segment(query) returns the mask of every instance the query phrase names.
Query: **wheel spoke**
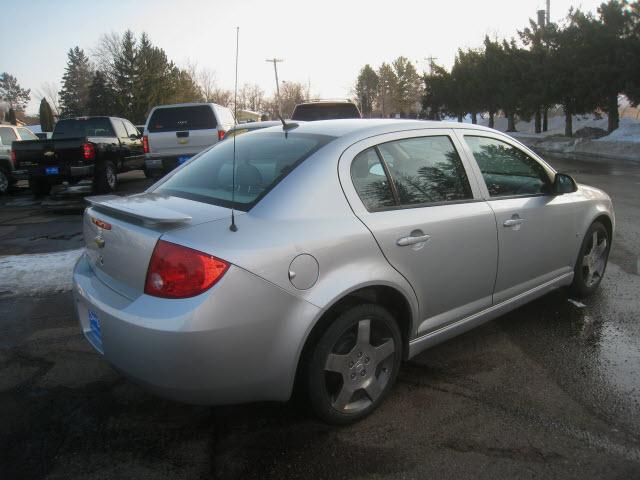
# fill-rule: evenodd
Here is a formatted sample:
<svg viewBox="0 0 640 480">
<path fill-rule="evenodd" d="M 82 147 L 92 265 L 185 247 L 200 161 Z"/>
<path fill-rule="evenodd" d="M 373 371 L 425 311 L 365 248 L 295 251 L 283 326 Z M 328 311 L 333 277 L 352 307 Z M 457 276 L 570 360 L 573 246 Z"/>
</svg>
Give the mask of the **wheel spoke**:
<svg viewBox="0 0 640 480">
<path fill-rule="evenodd" d="M 357 344 L 362 346 L 370 344 L 370 326 L 371 322 L 368 318 L 364 320 L 360 320 L 358 324 Z"/>
<path fill-rule="evenodd" d="M 597 247 L 598 243 L 598 232 L 596 231 L 594 231 L 592 235 L 592 246 L 590 252 L 593 253 Z"/>
<path fill-rule="evenodd" d="M 343 386 L 333 402 L 333 407 L 338 410 L 344 410 L 348 404 L 349 404 L 354 392 L 347 385 L 343 385 Z"/>
<path fill-rule="evenodd" d="M 342 374 L 346 374 L 348 370 L 348 357 L 345 355 L 334 354 L 332 353 L 328 355 L 327 360 L 325 364 L 325 370 Z"/>
<path fill-rule="evenodd" d="M 393 339 L 389 339 L 379 346 L 375 347 L 375 358 L 376 362 L 381 362 L 387 358 L 395 352 L 395 348 L 394 344 Z"/>
<path fill-rule="evenodd" d="M 379 396 L 380 396 L 382 392 L 382 388 L 379 383 L 374 377 L 368 384 L 364 389 L 367 395 L 372 402 L 376 401 Z"/>
</svg>

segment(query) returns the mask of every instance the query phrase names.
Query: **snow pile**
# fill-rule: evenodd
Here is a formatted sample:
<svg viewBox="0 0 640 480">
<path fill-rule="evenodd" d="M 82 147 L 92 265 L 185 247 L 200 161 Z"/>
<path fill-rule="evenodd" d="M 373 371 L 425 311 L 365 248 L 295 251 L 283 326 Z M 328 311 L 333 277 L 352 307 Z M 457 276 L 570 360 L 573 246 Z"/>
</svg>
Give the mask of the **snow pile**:
<svg viewBox="0 0 640 480">
<path fill-rule="evenodd" d="M 640 123 L 629 119 L 622 119 L 619 128 L 615 130 L 610 134 L 597 140 L 598 141 L 623 142 L 627 142 L 640 143 Z"/>
<path fill-rule="evenodd" d="M 85 249 L 81 249 L 43 254 L 29 254 L 0 257 L 0 295 L 33 295 L 72 290 L 72 272 L 76 262 Z"/>
</svg>

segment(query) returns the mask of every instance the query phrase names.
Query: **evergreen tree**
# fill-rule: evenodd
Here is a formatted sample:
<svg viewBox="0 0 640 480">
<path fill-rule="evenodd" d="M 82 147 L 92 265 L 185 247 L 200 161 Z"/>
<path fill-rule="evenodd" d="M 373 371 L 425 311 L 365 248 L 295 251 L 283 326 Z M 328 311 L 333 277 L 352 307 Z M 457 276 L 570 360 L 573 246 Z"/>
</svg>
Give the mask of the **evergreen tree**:
<svg viewBox="0 0 640 480">
<path fill-rule="evenodd" d="M 393 94 L 396 108 L 401 117 L 417 117 L 422 91 L 421 79 L 415 67 L 406 57 L 399 56 L 392 64 L 396 79 L 396 84 Z"/>
<path fill-rule="evenodd" d="M 379 82 L 378 76 L 371 66 L 367 63 L 361 70 L 358 76 L 355 90 L 362 113 L 364 117 L 371 117 L 375 100 L 378 92 Z"/>
<path fill-rule="evenodd" d="M 117 52 L 113 62 L 113 85 L 116 101 L 116 110 L 119 116 L 129 119 L 133 118 L 134 100 L 136 98 L 137 72 L 136 51 L 135 38 L 131 30 L 127 30 L 124 34 L 122 38 L 119 51 Z"/>
<path fill-rule="evenodd" d="M 69 117 L 82 116 L 87 114 L 87 110 L 89 94 L 89 88 L 92 78 L 92 74 L 88 58 L 85 54 L 83 50 L 76 46 L 75 48 L 69 50 L 67 64 L 63 78 L 63 83 L 61 91 L 59 92 L 62 117 Z"/>
<path fill-rule="evenodd" d="M 6 101 L 11 109 L 23 111 L 30 100 L 30 89 L 22 89 L 18 83 L 16 77 L 6 72 L 5 72 L 0 75 L 0 100 Z"/>
<path fill-rule="evenodd" d="M 39 116 L 41 128 L 43 132 L 49 132 L 53 131 L 54 123 L 55 123 L 53 113 L 51 107 L 45 97 L 41 99 L 39 110 Z"/>
<path fill-rule="evenodd" d="M 89 115 L 102 115 L 111 116 L 117 114 L 115 95 L 113 89 L 109 84 L 106 74 L 98 69 L 94 76 L 89 91 L 88 111 Z"/>
<path fill-rule="evenodd" d="M 379 87 L 377 99 L 377 103 L 380 113 L 383 118 L 387 117 L 396 111 L 395 100 L 395 94 L 397 87 L 397 77 L 392 67 L 386 63 L 382 63 L 377 72 L 379 83 L 378 82 Z"/>
<path fill-rule="evenodd" d="M 13 125 L 16 125 L 17 123 L 16 113 L 14 109 L 13 108 L 9 108 L 9 109 L 5 114 L 5 121 Z"/>
</svg>

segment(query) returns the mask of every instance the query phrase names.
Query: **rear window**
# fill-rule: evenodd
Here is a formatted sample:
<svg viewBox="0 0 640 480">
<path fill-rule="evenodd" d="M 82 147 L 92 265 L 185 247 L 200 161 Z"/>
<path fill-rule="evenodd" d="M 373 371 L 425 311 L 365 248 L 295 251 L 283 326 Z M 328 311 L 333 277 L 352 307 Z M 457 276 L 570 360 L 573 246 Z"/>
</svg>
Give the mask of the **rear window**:
<svg viewBox="0 0 640 480">
<path fill-rule="evenodd" d="M 208 105 L 197 105 L 191 106 L 164 108 L 159 108 L 154 111 L 148 123 L 148 132 L 166 132 L 192 130 L 213 129 L 217 127 L 217 123 L 212 108 Z"/>
<path fill-rule="evenodd" d="M 13 141 L 17 140 L 17 136 L 12 128 L 8 127 L 0 127 L 0 140 L 4 145 L 9 146 L 10 146 Z"/>
<path fill-rule="evenodd" d="M 339 103 L 335 104 L 329 103 L 319 103 L 315 104 L 302 104 L 295 107 L 291 120 L 311 121 L 335 119 L 362 118 L 357 108 L 354 104 L 346 103 Z"/>
<path fill-rule="evenodd" d="M 235 142 L 229 141 L 220 142 L 196 158 L 160 185 L 155 191 L 161 193 L 246 211 L 254 205 L 280 181 L 305 159 L 335 137 L 307 134 L 287 134 L 276 132 L 258 132 L 253 134 L 237 136 L 235 140 L 236 157 L 235 164 L 235 192 L 234 187 L 233 151 Z"/>
<path fill-rule="evenodd" d="M 96 118 L 70 119 L 60 120 L 55 127 L 52 136 L 53 139 L 63 139 L 83 137 L 114 137 L 115 135 L 109 118 L 105 117 L 94 117 Z"/>
</svg>

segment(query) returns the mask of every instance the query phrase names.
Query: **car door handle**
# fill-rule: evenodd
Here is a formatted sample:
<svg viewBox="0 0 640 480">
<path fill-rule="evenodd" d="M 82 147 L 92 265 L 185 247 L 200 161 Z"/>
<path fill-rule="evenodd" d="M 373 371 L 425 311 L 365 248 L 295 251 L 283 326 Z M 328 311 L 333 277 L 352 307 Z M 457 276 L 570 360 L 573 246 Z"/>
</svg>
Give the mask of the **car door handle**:
<svg viewBox="0 0 640 480">
<path fill-rule="evenodd" d="M 430 235 L 422 235 L 418 236 L 408 236 L 400 238 L 396 241 L 398 246 L 407 246 L 416 244 L 426 242 L 430 239 Z"/>
<path fill-rule="evenodd" d="M 512 227 L 521 225 L 524 221 L 524 219 L 520 218 L 510 218 L 512 219 L 505 220 L 503 224 L 504 227 Z"/>
</svg>

